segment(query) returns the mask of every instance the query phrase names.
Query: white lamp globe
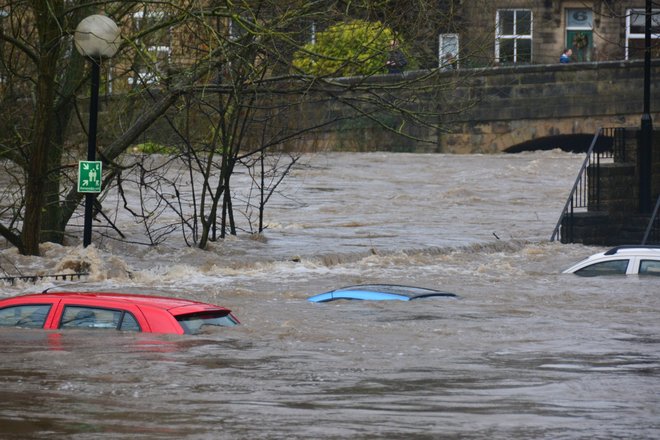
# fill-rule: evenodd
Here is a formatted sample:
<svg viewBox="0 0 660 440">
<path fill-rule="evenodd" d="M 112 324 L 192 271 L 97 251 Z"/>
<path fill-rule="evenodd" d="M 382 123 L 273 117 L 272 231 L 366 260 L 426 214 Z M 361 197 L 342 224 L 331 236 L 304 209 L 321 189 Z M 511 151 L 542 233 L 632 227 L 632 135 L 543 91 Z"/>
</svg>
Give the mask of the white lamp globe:
<svg viewBox="0 0 660 440">
<path fill-rule="evenodd" d="M 92 15 L 83 19 L 78 25 L 75 31 L 74 39 L 76 48 L 81 55 L 93 58 L 108 58 L 113 56 L 118 50 L 121 40 L 119 28 L 113 20 L 106 16 L 102 15 Z"/>
</svg>

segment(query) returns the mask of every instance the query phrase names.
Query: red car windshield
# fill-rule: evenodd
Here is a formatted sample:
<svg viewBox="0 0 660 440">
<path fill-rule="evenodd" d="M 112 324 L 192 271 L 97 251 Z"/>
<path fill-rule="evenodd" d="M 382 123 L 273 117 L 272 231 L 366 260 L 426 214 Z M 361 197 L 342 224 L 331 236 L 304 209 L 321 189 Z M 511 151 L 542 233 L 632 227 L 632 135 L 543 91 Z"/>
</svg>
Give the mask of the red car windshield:
<svg viewBox="0 0 660 440">
<path fill-rule="evenodd" d="M 210 312 L 201 312 L 174 316 L 182 327 L 186 335 L 187 334 L 196 334 L 201 332 L 205 326 L 229 327 L 238 325 L 238 321 L 231 315 L 229 311 L 214 311 Z"/>
</svg>

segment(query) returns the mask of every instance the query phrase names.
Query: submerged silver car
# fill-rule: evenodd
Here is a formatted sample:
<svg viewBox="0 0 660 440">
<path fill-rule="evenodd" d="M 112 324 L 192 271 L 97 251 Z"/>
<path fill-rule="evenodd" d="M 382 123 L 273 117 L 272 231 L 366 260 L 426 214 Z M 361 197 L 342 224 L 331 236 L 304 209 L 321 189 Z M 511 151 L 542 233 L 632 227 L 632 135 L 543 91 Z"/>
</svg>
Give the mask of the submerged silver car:
<svg viewBox="0 0 660 440">
<path fill-rule="evenodd" d="M 615 247 L 607 251 L 595 254 L 581 261 L 562 272 L 564 273 L 571 273 L 582 276 L 621 275 L 651 275 L 660 276 L 660 246 L 627 245 Z"/>
</svg>

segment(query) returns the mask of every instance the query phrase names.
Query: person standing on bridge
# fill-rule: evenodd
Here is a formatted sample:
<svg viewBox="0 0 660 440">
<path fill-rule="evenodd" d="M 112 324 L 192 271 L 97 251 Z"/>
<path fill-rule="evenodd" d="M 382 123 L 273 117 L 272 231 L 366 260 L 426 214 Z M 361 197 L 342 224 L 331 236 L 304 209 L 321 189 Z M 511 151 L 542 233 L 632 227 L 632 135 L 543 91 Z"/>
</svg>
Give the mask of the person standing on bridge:
<svg viewBox="0 0 660 440">
<path fill-rule="evenodd" d="M 566 64 L 570 63 L 572 54 L 572 49 L 566 47 L 560 57 L 560 63 L 565 64 Z"/>
<path fill-rule="evenodd" d="M 396 40 L 392 40 L 390 44 L 390 49 L 388 57 L 386 64 L 387 69 L 390 74 L 397 73 L 402 73 L 404 68 L 408 64 L 405 56 L 399 47 L 399 42 Z"/>
</svg>

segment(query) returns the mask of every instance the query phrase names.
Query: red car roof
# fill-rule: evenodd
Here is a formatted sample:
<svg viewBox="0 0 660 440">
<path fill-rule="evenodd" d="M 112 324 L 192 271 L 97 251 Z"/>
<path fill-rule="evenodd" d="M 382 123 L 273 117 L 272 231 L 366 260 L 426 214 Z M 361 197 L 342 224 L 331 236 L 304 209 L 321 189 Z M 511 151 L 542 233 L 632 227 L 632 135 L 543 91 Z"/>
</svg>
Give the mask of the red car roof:
<svg viewBox="0 0 660 440">
<path fill-rule="evenodd" d="M 46 329 L 59 329 L 64 311 L 69 306 L 94 307 L 128 311 L 136 319 L 141 331 L 152 333 L 164 333 L 183 334 L 189 332 L 193 332 L 204 324 L 199 320 L 223 318 L 222 320 L 210 325 L 232 326 L 238 324 L 238 319 L 232 315 L 229 309 L 215 305 L 192 300 L 154 295 L 145 295 L 129 293 L 99 292 L 48 292 L 23 295 L 0 299 L 0 309 L 17 305 L 44 304 L 52 303 L 56 307 L 49 307 L 49 313 L 42 317 L 46 320 L 39 325 Z M 223 324 L 226 316 L 227 323 Z M 111 326 L 102 328 L 116 328 Z M 21 326 L 17 323 L 12 325 Z"/>
<path fill-rule="evenodd" d="M 57 299 L 82 297 L 91 299 L 94 298 L 100 299 L 153 307 L 165 310 L 172 312 L 172 309 L 185 308 L 188 312 L 219 309 L 226 310 L 225 308 L 211 304 L 185 299 L 159 296 L 108 292 L 49 292 L 47 293 L 41 293 L 22 295 L 21 298 L 48 298 Z"/>
</svg>

